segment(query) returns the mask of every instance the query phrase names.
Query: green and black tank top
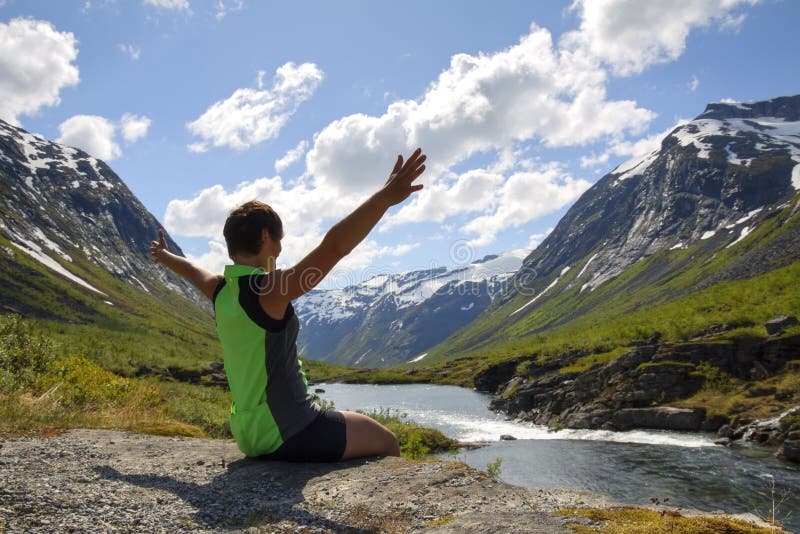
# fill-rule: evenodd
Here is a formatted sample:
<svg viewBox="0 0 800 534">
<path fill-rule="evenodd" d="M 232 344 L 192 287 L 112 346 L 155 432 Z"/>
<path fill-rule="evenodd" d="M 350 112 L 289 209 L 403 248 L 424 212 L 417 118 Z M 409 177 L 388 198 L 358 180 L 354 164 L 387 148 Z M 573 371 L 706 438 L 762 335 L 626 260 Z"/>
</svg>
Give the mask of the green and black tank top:
<svg viewBox="0 0 800 534">
<path fill-rule="evenodd" d="M 224 278 L 216 288 L 213 299 L 218 334 L 223 348 L 224 366 L 233 399 L 230 420 L 231 431 L 240 450 L 247 456 L 257 456 L 274 452 L 288 439 L 311 423 L 318 414 L 318 409 L 309 396 L 306 379 L 297 355 L 296 344 L 299 322 L 290 303 L 282 320 L 276 320 L 266 315 L 259 302 L 259 288 L 265 287 L 268 275 L 263 270 L 245 265 L 230 265 L 225 267 Z"/>
</svg>

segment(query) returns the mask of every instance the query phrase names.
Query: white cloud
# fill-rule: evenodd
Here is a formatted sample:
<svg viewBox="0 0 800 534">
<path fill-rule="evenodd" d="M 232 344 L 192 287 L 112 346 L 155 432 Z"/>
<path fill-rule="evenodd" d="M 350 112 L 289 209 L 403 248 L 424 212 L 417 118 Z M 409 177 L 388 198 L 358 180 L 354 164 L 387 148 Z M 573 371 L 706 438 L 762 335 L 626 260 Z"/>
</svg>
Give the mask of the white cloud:
<svg viewBox="0 0 800 534">
<path fill-rule="evenodd" d="M 141 49 L 130 44 L 119 44 L 118 47 L 121 51 L 127 55 L 134 61 L 140 60 Z"/>
<path fill-rule="evenodd" d="M 227 254 L 227 248 L 224 241 L 214 240 L 208 241 L 209 250 L 200 255 L 186 254 L 190 260 L 194 261 L 212 273 L 223 273 L 225 265 L 232 263 Z"/>
<path fill-rule="evenodd" d="M 244 6 L 244 0 L 234 0 L 230 2 L 226 2 L 222 0 L 218 0 L 218 1 L 215 7 L 216 11 L 215 16 L 217 20 L 221 20 L 229 13 L 230 13 L 242 10 Z"/>
<path fill-rule="evenodd" d="M 610 100 L 605 89 L 610 73 L 630 76 L 654 64 L 673 60 L 681 54 L 690 30 L 712 24 L 728 25 L 736 8 L 759 0 L 679 0 L 665 5 L 627 0 L 573 1 L 581 20 L 580 29 L 564 34 L 555 45 L 549 31 L 534 24 L 518 43 L 496 53 L 457 54 L 417 100 L 393 100 L 381 115 L 353 114 L 333 121 L 316 134 L 306 157 L 307 179 L 290 186 L 277 177 L 241 184 L 232 192 L 206 190 L 190 201 L 173 201 L 167 211 L 189 214 L 182 224 L 189 233 L 209 219 L 200 197 L 211 195 L 227 207 L 217 215 L 219 228 L 232 205 L 258 196 L 238 192 L 266 187 L 264 180 L 275 187 L 262 198 L 278 198 L 294 219 L 287 227 L 287 239 L 297 230 L 306 241 L 290 248 L 306 251 L 320 238 L 324 220 L 349 213 L 358 199 L 381 186 L 398 155 L 421 145 L 428 155 L 425 188 L 384 223 L 382 230 L 404 223 L 427 220 L 449 227 L 453 216 L 471 214 L 475 217 L 459 229 L 472 235 L 471 247 L 491 243 L 500 231 L 525 224 L 572 202 L 591 185 L 585 180 L 573 178 L 557 163 L 545 164 L 524 158 L 522 153 L 538 144 L 548 147 L 581 146 L 603 140 L 609 143 L 605 153 L 583 157 L 584 167 L 607 163 L 612 155 L 637 155 L 656 146 L 665 133 L 631 141 L 646 131 L 656 114 L 630 100 Z M 228 146 L 241 149 L 276 135 L 301 100 L 313 93 L 320 76 L 291 85 L 276 80 L 270 90 L 262 91 L 263 73 L 257 79 L 259 90 L 241 89 L 226 101 L 218 102 L 188 128 L 204 140 L 191 146 L 192 151 L 205 151 L 211 146 Z M 388 250 L 379 244 L 367 239 L 348 261 L 357 266 Z M 496 157 L 495 162 L 483 169 L 454 172 L 454 167 L 479 154 Z M 311 88 L 283 108 L 274 104 L 285 85 Z M 531 246 L 539 236 L 531 235 Z"/>
<path fill-rule="evenodd" d="M 57 142 L 82 149 L 96 158 L 107 161 L 111 160 L 121 155 L 121 150 L 114 140 L 115 128 L 114 124 L 104 117 L 91 115 L 77 115 L 68 119 L 59 125 L 60 136 L 57 138 Z"/>
<path fill-rule="evenodd" d="M 553 231 L 554 227 L 550 227 L 543 232 L 530 235 L 527 250 L 531 251 L 538 247 L 539 244 Z"/>
<path fill-rule="evenodd" d="M 101 116 L 91 115 L 74 115 L 59 125 L 59 135 L 57 142 L 82 149 L 91 155 L 102 160 L 109 161 L 121 156 L 122 152 L 115 135 L 119 132 L 127 143 L 132 143 L 145 136 L 151 122 L 148 117 L 124 113 L 119 122 L 115 123 Z"/>
<path fill-rule="evenodd" d="M 593 155 L 581 158 L 581 167 L 588 167 L 607 163 L 612 156 L 620 157 L 625 156 L 631 158 L 620 166 L 630 168 L 637 162 L 647 156 L 654 151 L 659 150 L 663 141 L 674 129 L 687 123 L 687 119 L 681 119 L 675 124 L 662 131 L 633 141 L 627 140 L 612 140 L 609 144 L 607 149 L 599 156 Z"/>
<path fill-rule="evenodd" d="M 316 135 L 313 147 L 306 157 L 308 169 L 316 178 L 344 192 L 371 189 L 388 173 L 397 152 L 422 146 L 429 156 L 426 180 L 433 181 L 452 166 L 476 153 L 505 149 L 517 142 L 539 138 L 548 146 L 581 145 L 609 135 L 635 134 L 645 129 L 655 115 L 631 101 L 610 101 L 606 99 L 604 71 L 596 65 L 586 64 L 582 57 L 554 49 L 550 33 L 545 29 L 532 25 L 530 33 L 521 38 L 519 43 L 495 54 L 456 54 L 450 65 L 430 86 L 421 99 L 395 101 L 382 116 L 350 115 L 333 122 Z"/>
<path fill-rule="evenodd" d="M 204 140 L 200 143 L 194 143 L 192 151 L 198 151 L 203 148 L 227 146 L 234 149 L 243 150 L 263 141 L 277 136 L 280 131 L 302 102 L 310 98 L 323 78 L 323 73 L 314 63 L 304 63 L 299 65 L 289 62 L 277 68 L 271 90 L 238 89 L 228 99 L 216 102 L 196 120 L 187 124 L 188 131 Z"/>
<path fill-rule="evenodd" d="M 17 125 L 19 115 L 32 115 L 44 106 L 57 106 L 60 102 L 60 93 L 63 88 L 77 85 L 79 81 L 79 68 L 73 63 L 78 56 L 77 41 L 71 32 L 58 32 L 49 22 L 31 19 L 17 18 L 7 23 L 0 23 L 0 118 Z"/>
<path fill-rule="evenodd" d="M 565 173 L 558 164 L 549 164 L 536 171 L 519 172 L 512 175 L 496 193 L 497 209 L 491 213 L 475 218 L 464 226 L 463 231 L 478 235 L 468 243 L 472 246 L 482 246 L 492 243 L 498 233 L 508 228 L 517 227 L 537 218 L 556 211 L 565 205 L 575 200 L 592 185 L 583 179 L 575 179 Z"/>
<path fill-rule="evenodd" d="M 505 180 L 501 174 L 475 169 L 462 174 L 453 181 L 439 181 L 424 189 L 413 197 L 412 201 L 406 204 L 395 214 L 389 217 L 381 228 L 381 232 L 400 224 L 425 221 L 442 222 L 454 215 L 473 212 L 486 212 L 495 208 L 497 203 L 496 193 L 502 186 Z"/>
<path fill-rule="evenodd" d="M 128 113 L 125 113 L 121 118 L 120 123 L 120 127 L 122 131 L 122 135 L 125 141 L 131 143 L 146 136 L 148 130 L 152 120 L 145 116 L 139 116 Z"/>
<path fill-rule="evenodd" d="M 700 82 L 696 75 L 693 75 L 691 80 L 688 84 L 688 89 L 692 92 L 696 91 L 700 84 Z"/>
<path fill-rule="evenodd" d="M 723 29 L 737 28 L 744 21 L 744 15 L 731 13 L 742 5 L 755 5 L 760 0 L 675 0 L 668 2 L 642 2 L 638 0 L 575 0 L 571 7 L 580 13 L 580 29 L 563 35 L 562 44 L 581 55 L 593 57 L 608 64 L 617 75 L 629 75 L 639 73 L 652 64 L 669 62 L 678 58 L 684 51 L 687 37 L 691 30 L 718 22 Z"/>
<path fill-rule="evenodd" d="M 294 148 L 290 150 L 281 158 L 275 161 L 274 165 L 276 172 L 280 173 L 300 159 L 304 155 L 308 148 L 308 142 L 305 140 L 301 140 Z"/>
<path fill-rule="evenodd" d="M 336 196 L 328 187 L 312 187 L 305 183 L 297 183 L 289 186 L 278 176 L 241 183 L 229 191 L 219 184 L 201 191 L 191 199 L 176 199 L 169 202 L 164 218 L 165 227 L 173 234 L 194 237 L 205 237 L 222 242 L 222 229 L 229 212 L 237 206 L 254 199 L 262 200 L 274 208 L 282 220 L 286 234 L 281 261 L 292 264 L 318 244 L 323 235 L 325 221 L 346 215 L 356 207 L 361 198 Z"/>
<path fill-rule="evenodd" d="M 187 146 L 187 147 L 190 152 L 197 153 L 203 153 L 207 151 L 208 150 L 208 146 L 206 144 L 202 143 L 192 143 L 188 145 Z"/>
<path fill-rule="evenodd" d="M 580 160 L 580 166 L 584 168 L 589 167 L 594 167 L 599 165 L 604 164 L 609 160 L 610 153 L 607 151 L 597 156 L 594 152 L 588 156 L 582 156 Z"/>
<path fill-rule="evenodd" d="M 264 81 L 264 76 L 266 75 L 266 71 L 262 70 L 258 70 L 257 73 L 257 85 L 258 89 L 263 89 Z"/>
<path fill-rule="evenodd" d="M 160 8 L 172 10 L 190 10 L 190 5 L 188 0 L 144 0 L 144 4 Z"/>
</svg>

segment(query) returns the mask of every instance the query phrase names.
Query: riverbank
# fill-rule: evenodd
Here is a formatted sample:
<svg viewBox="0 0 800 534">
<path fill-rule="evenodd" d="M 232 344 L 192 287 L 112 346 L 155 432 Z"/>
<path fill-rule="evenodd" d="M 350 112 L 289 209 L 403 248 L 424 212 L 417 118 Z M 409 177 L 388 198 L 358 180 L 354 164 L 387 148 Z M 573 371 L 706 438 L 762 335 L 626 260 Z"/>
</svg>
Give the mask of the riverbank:
<svg viewBox="0 0 800 534">
<path fill-rule="evenodd" d="M 663 343 L 657 335 L 629 350 L 620 350 L 604 355 L 577 351 L 567 352 L 548 359 L 524 358 L 490 366 L 474 378 L 477 390 L 495 394 L 490 407 L 512 417 L 553 428 L 594 429 L 621 431 L 637 428 L 683 431 L 719 432 L 726 444 L 739 439 L 749 440 L 771 447 L 782 459 L 800 463 L 800 417 L 795 415 L 800 406 L 800 335 L 764 339 L 748 337 L 733 339 L 719 339 L 712 334 L 706 339 L 682 343 Z M 757 430 L 759 420 L 774 427 L 769 432 Z"/>
<path fill-rule="evenodd" d="M 102 530 L 190 532 L 350 532 L 441 531 L 458 532 L 519 531 L 548 533 L 571 532 L 567 525 L 600 526 L 602 522 L 579 515 L 564 515 L 557 511 L 573 507 L 605 508 L 618 504 L 603 496 L 568 490 L 536 490 L 507 485 L 460 462 L 414 461 L 397 458 L 359 460 L 337 464 L 292 464 L 244 459 L 232 441 L 151 436 L 118 431 L 76 429 L 54 437 L 26 437 L 0 441 L 0 530 L 7 532 L 97 531 Z M 765 528 L 746 530 L 743 522 L 735 532 L 776 532 Z"/>
</svg>

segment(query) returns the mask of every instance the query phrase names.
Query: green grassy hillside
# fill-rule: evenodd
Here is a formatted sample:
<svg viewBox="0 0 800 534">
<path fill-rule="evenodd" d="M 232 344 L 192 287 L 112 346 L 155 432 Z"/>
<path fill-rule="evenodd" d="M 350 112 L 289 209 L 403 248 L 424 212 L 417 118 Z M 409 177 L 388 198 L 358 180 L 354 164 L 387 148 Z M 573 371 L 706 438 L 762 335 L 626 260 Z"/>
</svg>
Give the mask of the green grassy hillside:
<svg viewBox="0 0 800 534">
<path fill-rule="evenodd" d="M 99 294 L 63 278 L 14 246 L 0 235 L 0 286 L 6 310 L 31 318 L 41 330 L 60 342 L 60 346 L 79 352 L 109 370 L 126 375 L 133 373 L 143 364 L 150 367 L 171 366 L 193 369 L 221 359 L 212 314 L 166 288 L 157 294 L 147 292 L 115 277 L 84 258 L 78 251 L 67 251 L 74 260 L 68 268 L 105 295 Z"/>
</svg>

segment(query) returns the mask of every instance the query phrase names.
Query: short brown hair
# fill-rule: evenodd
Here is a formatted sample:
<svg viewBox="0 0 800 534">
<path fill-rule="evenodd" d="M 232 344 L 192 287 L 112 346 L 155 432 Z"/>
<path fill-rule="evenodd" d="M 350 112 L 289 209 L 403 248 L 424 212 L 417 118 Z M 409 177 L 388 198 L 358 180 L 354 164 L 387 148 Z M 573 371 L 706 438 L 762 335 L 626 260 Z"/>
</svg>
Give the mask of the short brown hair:
<svg viewBox="0 0 800 534">
<path fill-rule="evenodd" d="M 227 246 L 228 253 L 231 258 L 238 253 L 259 254 L 262 244 L 262 230 L 266 229 L 273 240 L 279 240 L 283 238 L 283 228 L 281 219 L 275 211 L 267 204 L 256 200 L 251 200 L 234 209 L 229 215 L 225 223 L 223 231 Z"/>
</svg>

